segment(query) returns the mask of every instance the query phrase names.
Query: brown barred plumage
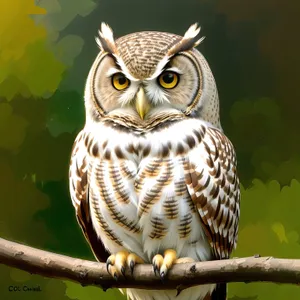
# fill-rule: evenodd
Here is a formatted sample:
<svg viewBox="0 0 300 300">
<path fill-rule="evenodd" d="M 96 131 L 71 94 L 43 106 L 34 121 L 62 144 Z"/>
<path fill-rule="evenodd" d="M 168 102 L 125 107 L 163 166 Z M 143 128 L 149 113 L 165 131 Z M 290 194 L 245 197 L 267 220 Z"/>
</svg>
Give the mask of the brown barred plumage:
<svg viewBox="0 0 300 300">
<path fill-rule="evenodd" d="M 153 158 L 149 159 L 152 149 L 151 145 L 147 143 L 137 151 L 132 143 L 123 148 L 119 145 L 115 147 L 114 151 L 119 162 L 110 162 L 111 157 L 107 157 L 107 152 L 112 150 L 102 148 L 103 154 L 102 160 L 100 154 L 95 158 L 98 164 L 93 163 L 94 182 L 99 196 L 93 195 L 91 202 L 97 209 L 98 196 L 102 199 L 113 221 L 130 231 L 137 232 L 141 230 L 137 224 L 139 218 L 150 212 L 152 208 L 161 198 L 165 188 L 174 185 L 174 196 L 166 197 L 162 204 L 165 218 L 172 220 L 178 218 L 178 204 L 176 200 L 180 198 L 188 204 L 191 213 L 195 213 L 194 206 L 198 209 L 203 224 L 206 230 L 215 258 L 227 258 L 236 240 L 235 234 L 238 220 L 234 221 L 237 211 L 239 201 L 238 180 L 236 173 L 236 160 L 231 142 L 218 130 L 213 128 L 204 128 L 202 125 L 194 136 L 188 135 L 185 140 L 186 144 L 184 152 L 178 153 L 179 142 L 167 150 L 175 149 L 176 162 L 172 159 L 165 157 L 165 144 L 159 147 Z M 125 187 L 124 179 L 133 181 L 134 191 L 138 197 L 143 191 L 143 186 L 151 177 L 154 182 L 149 190 L 145 192 L 139 202 L 136 222 L 129 221 L 118 208 L 118 203 L 129 204 L 132 191 Z M 83 157 L 79 168 L 76 160 L 76 176 L 82 179 L 77 181 L 77 186 L 72 180 L 72 187 L 75 191 L 75 198 L 81 200 L 87 184 L 87 173 L 82 173 L 87 167 L 87 157 Z M 204 149 L 206 156 L 203 161 L 207 167 L 199 169 L 196 162 L 189 161 L 188 152 L 200 146 Z M 137 172 L 130 171 L 126 161 L 133 152 L 143 159 L 148 159 L 144 167 Z M 182 220 L 190 220 L 190 214 L 186 214 L 181 219 L 179 227 L 180 238 L 189 234 L 190 225 Z M 185 177 L 174 181 L 174 162 L 183 168 Z M 150 236 L 157 238 L 163 237 L 164 226 L 161 226 L 161 232 L 157 226 L 152 231 Z M 90 142 L 81 145 L 86 147 L 87 154 L 89 146 L 93 142 L 93 138 L 86 134 L 86 139 L 90 138 Z M 112 192 L 105 182 L 105 178 L 110 178 Z M 73 151 L 73 156 L 77 154 L 80 148 L 77 144 Z M 209 199 L 217 199 L 217 203 L 214 207 Z M 201 139 L 193 139 L 198 135 L 202 135 Z M 235 230 L 229 235 L 228 230 Z M 77 138 L 79 144 L 82 138 Z"/>
<path fill-rule="evenodd" d="M 105 147 L 99 147 L 100 143 L 95 141 L 95 136 L 86 134 L 86 139 L 80 138 L 81 133 L 73 150 L 72 165 L 78 183 L 73 180 L 74 174 L 71 170 L 71 188 L 74 192 L 73 197 L 75 205 L 86 198 L 85 193 L 89 183 L 90 195 L 90 207 L 101 229 L 103 236 L 117 247 L 123 247 L 121 235 L 115 231 L 114 226 L 119 226 L 124 231 L 142 237 L 147 231 L 147 237 L 153 241 L 163 241 L 166 236 L 169 222 L 177 222 L 178 238 L 198 244 L 193 240 L 194 220 L 199 218 L 210 245 L 214 259 L 228 258 L 236 242 L 239 213 L 239 199 L 238 178 L 236 174 L 236 160 L 232 144 L 217 128 L 199 126 L 198 131 L 193 130 L 193 135 L 187 135 L 184 141 L 185 147 L 180 140 L 174 143 L 170 139 L 168 147 L 166 141 L 159 147 L 153 145 L 140 136 L 138 143 L 118 144 L 112 149 L 110 143 L 105 140 Z M 134 193 L 138 207 L 133 214 L 125 215 L 120 208 L 120 205 L 128 206 L 133 204 L 132 193 Z M 130 161 L 133 155 L 141 160 L 140 169 L 132 168 Z M 162 212 L 153 216 L 153 208 L 161 201 Z M 175 178 L 175 167 L 183 169 L 181 177 Z M 188 154 L 192 151 L 199 152 L 200 156 L 196 160 Z M 188 209 L 187 213 L 182 214 L 180 207 L 183 206 L 178 201 L 185 204 Z M 174 193 L 168 196 L 163 196 L 172 185 Z M 149 213 L 148 231 L 143 222 Z M 76 158 L 80 156 L 80 151 L 86 151 L 80 162 Z M 144 187 L 150 179 L 152 183 L 146 191 Z M 90 150 L 92 155 L 88 155 L 89 144 L 93 144 Z M 87 169 L 90 169 L 89 178 L 89 182 L 87 178 Z M 97 145 L 97 153 L 92 149 Z M 132 188 L 128 187 L 128 181 L 132 184 Z M 170 154 L 166 155 L 166 146 Z M 112 228 L 111 222 L 116 223 Z M 111 184 L 107 185 L 107 178 Z M 202 164 L 200 168 L 198 161 Z M 86 226 L 80 222 L 82 227 Z M 178 151 L 181 145 L 182 149 Z"/>
<path fill-rule="evenodd" d="M 98 260 L 105 261 L 110 254 L 127 251 L 135 254 L 146 263 L 151 263 L 153 258 L 167 250 L 175 251 L 178 258 L 189 257 L 196 261 L 228 258 L 236 245 L 240 210 L 239 180 L 237 174 L 237 160 L 233 146 L 221 129 L 219 114 L 219 101 L 214 78 L 204 57 L 193 47 L 202 41 L 198 36 L 200 29 L 192 25 L 183 37 L 173 34 L 147 31 L 128 35 L 115 40 L 111 29 L 106 25 L 102 25 L 97 42 L 100 48 L 100 52 L 91 69 L 87 82 L 85 95 L 86 117 L 86 127 L 78 134 L 73 147 L 70 165 L 70 191 L 77 218 L 85 236 Z M 226 284 L 209 284 L 184 290 L 177 298 L 176 291 L 148 291 L 128 289 L 127 294 L 131 300 L 153 299 L 158 300 L 226 300 Z M 161 88 L 159 78 L 165 72 L 176 73 L 180 82 L 171 89 Z M 124 90 L 114 89 L 112 77 L 116 74 L 127 77 L 129 84 Z"/>
</svg>

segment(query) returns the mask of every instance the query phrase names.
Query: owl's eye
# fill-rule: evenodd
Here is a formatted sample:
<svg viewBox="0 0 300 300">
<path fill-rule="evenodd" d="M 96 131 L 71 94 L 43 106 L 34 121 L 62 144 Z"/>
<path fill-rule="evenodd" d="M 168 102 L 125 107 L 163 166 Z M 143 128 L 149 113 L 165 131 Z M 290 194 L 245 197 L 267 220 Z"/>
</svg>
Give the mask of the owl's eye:
<svg viewBox="0 0 300 300">
<path fill-rule="evenodd" d="M 179 76 L 177 73 L 169 71 L 165 71 L 159 76 L 158 81 L 161 86 L 166 89 L 171 89 L 177 86 L 177 85 L 179 81 Z"/>
<path fill-rule="evenodd" d="M 118 90 L 123 90 L 129 86 L 130 82 L 125 76 L 125 75 L 121 73 L 117 73 L 112 76 L 112 83 L 113 87 L 117 89 Z"/>
</svg>

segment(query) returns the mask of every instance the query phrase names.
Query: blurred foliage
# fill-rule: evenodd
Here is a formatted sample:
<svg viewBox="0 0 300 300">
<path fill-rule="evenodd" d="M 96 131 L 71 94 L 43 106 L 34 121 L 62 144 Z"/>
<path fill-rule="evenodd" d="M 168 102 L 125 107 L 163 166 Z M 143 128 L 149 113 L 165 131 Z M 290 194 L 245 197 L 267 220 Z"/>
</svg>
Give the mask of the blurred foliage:
<svg viewBox="0 0 300 300">
<path fill-rule="evenodd" d="M 251 256 L 255 254 L 280 257 L 299 258 L 300 249 L 298 213 L 300 189 L 300 136 L 298 132 L 300 127 L 298 78 L 300 42 L 297 38 L 299 25 L 300 1 L 290 0 L 288 5 L 284 5 L 279 1 L 239 0 L 129 1 L 90 0 L 15 0 L 0 2 L 0 170 L 0 183 L 2 206 L 0 213 L 0 232 L 3 237 L 48 250 L 88 259 L 94 259 L 77 223 L 68 193 L 68 166 L 71 147 L 77 133 L 84 124 L 83 90 L 88 71 L 98 51 L 94 38 L 102 20 L 111 25 L 117 37 L 133 31 L 153 29 L 183 34 L 190 24 L 198 20 L 207 39 L 198 48 L 209 61 L 218 85 L 221 102 L 222 123 L 226 133 L 234 143 L 237 152 L 242 188 L 241 219 L 238 247 L 233 256 Z M 116 299 L 125 299 L 118 290 L 103 291 L 95 287 L 84 287 L 71 282 L 51 279 L 25 273 L 16 269 L 0 266 L 1 286 L 1 299 Z M 300 299 L 300 291 L 296 286 L 263 283 L 229 284 L 229 299 L 234 300 Z M 14 293 L 7 291 L 10 285 L 41 286 L 42 293 Z"/>
<path fill-rule="evenodd" d="M 66 295 L 66 287 L 65 283 L 59 280 L 46 278 L 38 275 L 32 275 L 20 270 L 11 268 L 2 265 L 0 266 L 1 278 L 0 284 L 1 292 L 1 299 L 16 300 L 24 299 L 37 300 L 51 300 L 55 299 L 60 300 L 67 300 L 71 299 Z M 24 288 L 35 288 L 39 287 L 41 291 L 31 292 L 26 292 L 22 291 L 24 286 Z M 10 293 L 9 288 L 15 288 L 13 287 L 20 288 L 21 291 L 11 292 Z"/>
<path fill-rule="evenodd" d="M 234 103 L 230 111 L 230 119 L 227 125 L 230 137 L 238 152 L 239 165 L 240 175 L 245 184 L 251 182 L 251 178 L 260 178 L 264 180 L 276 179 L 282 184 L 288 184 L 292 178 L 300 179 L 300 163 L 298 155 L 300 151 L 300 137 L 298 133 L 298 129 L 293 127 L 289 128 L 284 118 L 279 105 L 275 100 L 268 98 L 260 98 L 256 99 L 245 99 Z"/>
<path fill-rule="evenodd" d="M 74 91 L 68 91 L 64 92 L 58 91 L 53 95 L 49 104 L 47 120 L 47 126 L 51 135 L 56 137 L 65 132 L 72 133 L 76 131 L 77 132 L 83 127 L 83 123 L 84 107 L 81 95 Z"/>
<path fill-rule="evenodd" d="M 21 179 L 16 177 L 13 173 L 13 171 L 8 162 L 1 157 L 0 160 L 0 167 L 1 171 L 0 176 L 0 184 L 2 204 L 2 208 L 0 211 L 0 219 L 1 225 L 0 229 L 1 237 L 4 237 L 14 239 L 28 243 L 35 246 L 42 246 L 47 241 L 53 238 L 47 229 L 43 221 L 35 217 L 36 211 L 45 210 L 50 204 L 48 196 L 40 191 L 36 186 L 31 178 L 25 178 Z"/>
<path fill-rule="evenodd" d="M 33 1 L 16 0 L 11 2 L 1 1 L 0 6 L 1 15 L 0 22 L 1 49 L 0 54 L 0 95 L 10 100 L 17 94 L 21 94 L 26 97 L 35 96 L 41 96 L 56 90 L 60 81 L 64 67 L 55 57 L 53 53 L 48 49 L 46 41 L 48 36 L 45 28 L 35 25 L 29 14 L 46 14 L 45 10 L 33 5 Z"/>
<path fill-rule="evenodd" d="M 297 180 L 292 180 L 289 186 L 284 186 L 282 189 L 277 181 L 272 181 L 266 184 L 259 180 L 254 180 L 252 186 L 247 189 L 242 188 L 241 220 L 239 233 L 238 246 L 232 255 L 234 257 L 247 257 L 259 254 L 262 256 L 269 256 L 285 258 L 300 258 L 300 245 L 299 241 L 300 225 L 297 221 L 298 211 L 300 207 L 299 194 L 300 196 L 300 184 Z M 229 292 L 228 297 L 232 300 L 254 298 L 252 299 L 263 300 L 272 299 L 276 300 L 289 299 L 296 299 L 300 298 L 300 291 L 297 286 L 268 283 L 233 283 L 229 285 Z"/>
<path fill-rule="evenodd" d="M 25 137 L 26 129 L 28 123 L 25 119 L 18 115 L 13 112 L 12 106 L 8 103 L 0 103 L 0 134 L 1 138 L 0 143 L 0 148 L 8 149 L 10 150 L 17 149 L 23 142 Z M 5 133 L 10 132 L 10 135 Z"/>
</svg>

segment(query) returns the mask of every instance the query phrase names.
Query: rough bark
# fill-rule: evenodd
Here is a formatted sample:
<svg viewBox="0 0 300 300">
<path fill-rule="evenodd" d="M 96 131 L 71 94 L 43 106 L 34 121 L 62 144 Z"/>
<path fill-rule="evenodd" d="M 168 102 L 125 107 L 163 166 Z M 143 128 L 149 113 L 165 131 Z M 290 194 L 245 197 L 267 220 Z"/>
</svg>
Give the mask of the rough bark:
<svg viewBox="0 0 300 300">
<path fill-rule="evenodd" d="M 126 272 L 126 278 L 121 278 L 116 281 L 107 273 L 105 264 L 70 257 L 41 250 L 13 242 L 0 238 L 0 263 L 9 266 L 14 267 L 32 273 L 41 275 L 47 277 L 71 280 L 79 283 L 82 285 L 95 285 L 106 289 L 115 287 L 122 288 L 165 289 L 176 289 L 180 290 L 190 286 L 209 283 L 232 282 L 245 282 L 266 281 L 280 283 L 300 284 L 300 260 L 292 259 L 279 259 L 271 257 L 258 257 L 238 258 L 218 261 L 214 261 L 180 264 L 174 265 L 168 274 L 166 279 L 163 283 L 160 278 L 154 275 L 153 269 L 151 265 L 137 265 L 132 275 L 128 269 Z"/>
</svg>

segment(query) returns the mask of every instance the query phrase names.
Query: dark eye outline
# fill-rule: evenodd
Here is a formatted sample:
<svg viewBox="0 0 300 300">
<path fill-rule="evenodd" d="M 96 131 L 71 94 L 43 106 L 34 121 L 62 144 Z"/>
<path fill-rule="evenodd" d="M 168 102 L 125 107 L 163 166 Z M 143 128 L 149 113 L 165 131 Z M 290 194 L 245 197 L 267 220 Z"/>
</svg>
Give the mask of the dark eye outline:
<svg viewBox="0 0 300 300">
<path fill-rule="evenodd" d="M 123 73 L 119 72 L 114 74 L 111 77 L 112 86 L 117 90 L 120 91 L 127 89 L 130 85 L 130 81 Z M 122 85 L 120 85 L 119 89 L 116 85 L 115 79 L 116 80 L 117 80 L 119 79 L 115 77 L 119 77 L 118 76 L 126 79 L 126 83 Z M 123 85 L 126 85 L 124 88 Z"/>
<path fill-rule="evenodd" d="M 177 73 L 173 71 L 164 71 L 164 72 L 160 74 L 160 75 L 157 79 L 158 84 L 163 88 L 166 89 L 173 89 L 179 84 L 180 80 L 180 75 Z M 163 85 L 161 81 L 162 79 L 166 74 L 170 74 L 174 75 L 177 81 L 176 81 L 175 85 L 170 87 L 166 86 Z M 168 85 L 168 83 L 165 84 Z"/>
</svg>

